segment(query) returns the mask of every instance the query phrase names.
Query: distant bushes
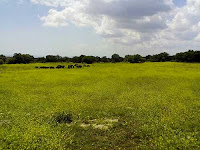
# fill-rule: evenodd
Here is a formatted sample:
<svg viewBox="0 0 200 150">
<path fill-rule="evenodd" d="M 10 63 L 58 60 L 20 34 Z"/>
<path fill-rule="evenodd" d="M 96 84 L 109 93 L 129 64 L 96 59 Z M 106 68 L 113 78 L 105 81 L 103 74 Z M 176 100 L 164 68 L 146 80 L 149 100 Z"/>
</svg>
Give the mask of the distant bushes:
<svg viewBox="0 0 200 150">
<path fill-rule="evenodd" d="M 142 57 L 142 56 L 138 54 L 134 55 L 127 55 L 123 58 L 118 54 L 113 54 L 110 59 L 105 56 L 101 57 L 96 56 L 87 56 L 85 55 L 75 56 L 71 58 L 67 57 L 62 57 L 58 55 L 48 55 L 45 57 L 41 57 L 35 58 L 31 55 L 27 54 L 16 53 L 11 57 L 9 58 L 3 55 L 0 55 L 0 64 L 5 64 L 3 63 L 12 64 L 25 64 L 37 62 L 41 63 L 50 62 L 65 62 L 84 63 L 91 64 L 96 62 L 98 63 L 102 62 L 105 63 L 110 62 L 114 63 L 123 62 L 135 63 L 152 62 L 164 62 L 168 61 L 179 62 L 200 62 L 200 51 L 188 50 L 190 51 L 178 53 L 172 56 L 165 52 L 159 54 L 151 55 L 147 55 L 146 57 Z"/>
<path fill-rule="evenodd" d="M 112 62 L 114 63 L 118 62 L 122 62 L 123 60 L 124 59 L 117 54 L 113 54 L 111 58 Z"/>
<path fill-rule="evenodd" d="M 169 54 L 165 52 L 158 54 L 148 57 L 150 58 L 146 60 L 148 60 L 152 62 L 163 62 L 170 61 L 171 60 Z"/>
<path fill-rule="evenodd" d="M 4 64 L 4 62 L 1 58 L 0 61 L 0 65 Z"/>
<path fill-rule="evenodd" d="M 164 62 L 168 61 L 181 62 L 200 62 L 200 51 L 188 50 L 190 51 L 178 53 L 172 56 L 171 56 L 167 53 L 166 52 L 154 55 L 153 56 L 149 55 L 145 57 L 146 59 L 146 61 L 155 62 Z"/>
<path fill-rule="evenodd" d="M 92 56 L 85 56 L 82 58 L 82 62 L 89 64 L 91 64 L 95 62 L 97 62 L 97 61 L 96 57 Z"/>
<path fill-rule="evenodd" d="M 48 55 L 47 54 L 46 59 L 44 57 L 40 57 L 40 61 L 47 62 L 70 62 L 70 58 L 68 57 L 62 57 L 58 55 L 54 56 L 55 55 Z"/>
<path fill-rule="evenodd" d="M 34 61 L 34 57 L 31 55 L 27 54 L 15 53 L 13 57 L 9 59 L 8 60 L 8 64 L 26 64 L 30 63 Z"/>
<path fill-rule="evenodd" d="M 141 55 L 137 54 L 138 55 L 126 55 L 125 58 L 126 61 L 132 63 L 141 63 L 145 62 L 145 60 Z"/>
<path fill-rule="evenodd" d="M 110 59 L 105 56 L 104 56 L 99 60 L 102 62 L 107 63 L 105 62 L 110 62 Z"/>
<path fill-rule="evenodd" d="M 196 51 L 190 50 L 187 52 L 181 53 L 177 53 L 175 56 L 175 61 L 180 62 L 200 62 L 200 51 Z"/>
<path fill-rule="evenodd" d="M 7 59 L 6 56 L 2 55 L 1 55 L 0 56 L 0 65 L 4 64 L 4 62 L 5 64 Z"/>
</svg>

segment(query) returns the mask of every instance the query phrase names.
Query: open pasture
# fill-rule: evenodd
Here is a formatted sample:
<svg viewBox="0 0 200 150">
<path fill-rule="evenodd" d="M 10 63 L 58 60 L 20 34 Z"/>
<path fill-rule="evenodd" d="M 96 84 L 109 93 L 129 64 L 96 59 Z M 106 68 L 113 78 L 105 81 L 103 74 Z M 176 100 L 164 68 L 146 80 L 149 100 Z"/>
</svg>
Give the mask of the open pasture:
<svg viewBox="0 0 200 150">
<path fill-rule="evenodd" d="M 200 64 L 193 64 L 168 62 L 166 63 L 149 63 L 139 64 L 117 63 L 116 64 L 110 63 L 105 64 L 101 63 L 92 64 L 90 68 L 60 69 L 35 69 L 35 66 L 55 66 L 60 65 L 56 63 L 17 65 L 0 65 L 0 149 L 82 149 L 86 150 L 103 149 L 200 149 Z M 62 65 L 69 65 L 64 63 Z"/>
</svg>

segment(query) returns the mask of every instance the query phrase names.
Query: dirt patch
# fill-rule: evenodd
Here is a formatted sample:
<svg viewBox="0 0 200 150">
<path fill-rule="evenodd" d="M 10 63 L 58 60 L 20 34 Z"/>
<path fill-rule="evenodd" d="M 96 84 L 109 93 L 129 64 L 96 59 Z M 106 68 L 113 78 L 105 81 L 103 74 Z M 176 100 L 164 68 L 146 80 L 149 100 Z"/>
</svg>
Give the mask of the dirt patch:
<svg viewBox="0 0 200 150">
<path fill-rule="evenodd" d="M 80 127 L 85 128 L 91 127 L 95 129 L 105 130 L 109 130 L 107 129 L 112 128 L 115 123 L 118 123 L 118 119 L 95 119 L 93 120 L 85 121 L 85 122 L 80 124 Z"/>
<path fill-rule="evenodd" d="M 103 130 L 108 130 L 109 128 L 109 126 L 105 125 L 98 125 L 94 124 L 93 127 L 93 128 Z"/>
<path fill-rule="evenodd" d="M 116 119 L 105 119 L 106 122 L 115 123 L 116 123 L 120 120 Z"/>
</svg>

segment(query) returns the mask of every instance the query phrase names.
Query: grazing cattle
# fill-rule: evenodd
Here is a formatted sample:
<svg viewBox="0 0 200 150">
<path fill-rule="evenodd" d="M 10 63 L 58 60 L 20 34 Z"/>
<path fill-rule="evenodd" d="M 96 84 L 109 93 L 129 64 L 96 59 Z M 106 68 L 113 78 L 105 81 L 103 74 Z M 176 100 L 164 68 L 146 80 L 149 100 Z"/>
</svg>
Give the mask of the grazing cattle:
<svg viewBox="0 0 200 150">
<path fill-rule="evenodd" d="M 41 66 L 43 67 L 39 67 L 42 69 L 49 69 L 51 67 Z"/>
<path fill-rule="evenodd" d="M 37 69 L 40 68 L 36 66 L 35 68 Z"/>
<path fill-rule="evenodd" d="M 77 65 L 79 66 L 75 66 L 78 68 L 82 68 L 82 65 Z"/>
<path fill-rule="evenodd" d="M 58 69 L 65 68 L 65 66 L 59 65 L 56 67 Z"/>
<path fill-rule="evenodd" d="M 73 65 L 76 66 L 76 67 L 80 65 L 78 64 Z"/>
<path fill-rule="evenodd" d="M 50 69 L 54 69 L 56 68 L 51 66 Z"/>
<path fill-rule="evenodd" d="M 68 69 L 74 68 L 74 66 L 72 65 L 68 65 Z"/>
<path fill-rule="evenodd" d="M 84 64 L 83 67 L 90 67 L 90 65 L 88 65 Z"/>
</svg>

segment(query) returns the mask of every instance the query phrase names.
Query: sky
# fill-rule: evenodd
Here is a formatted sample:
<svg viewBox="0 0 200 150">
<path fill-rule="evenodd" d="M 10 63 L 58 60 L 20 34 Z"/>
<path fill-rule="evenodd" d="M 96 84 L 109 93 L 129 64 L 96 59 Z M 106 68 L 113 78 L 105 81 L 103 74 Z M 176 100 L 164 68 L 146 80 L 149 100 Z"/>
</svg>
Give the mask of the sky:
<svg viewBox="0 0 200 150">
<path fill-rule="evenodd" d="M 82 54 L 86 55 L 103 56 L 110 56 L 116 52 L 122 56 L 129 54 L 140 54 L 144 56 L 150 54 L 154 54 L 162 52 L 166 52 L 173 54 L 191 49 L 196 50 L 200 50 L 200 0 L 126 0 L 0 0 L 0 54 L 10 56 L 16 53 L 26 53 L 31 54 L 37 57 L 49 55 L 47 54 L 66 56 L 78 56 Z"/>
</svg>

